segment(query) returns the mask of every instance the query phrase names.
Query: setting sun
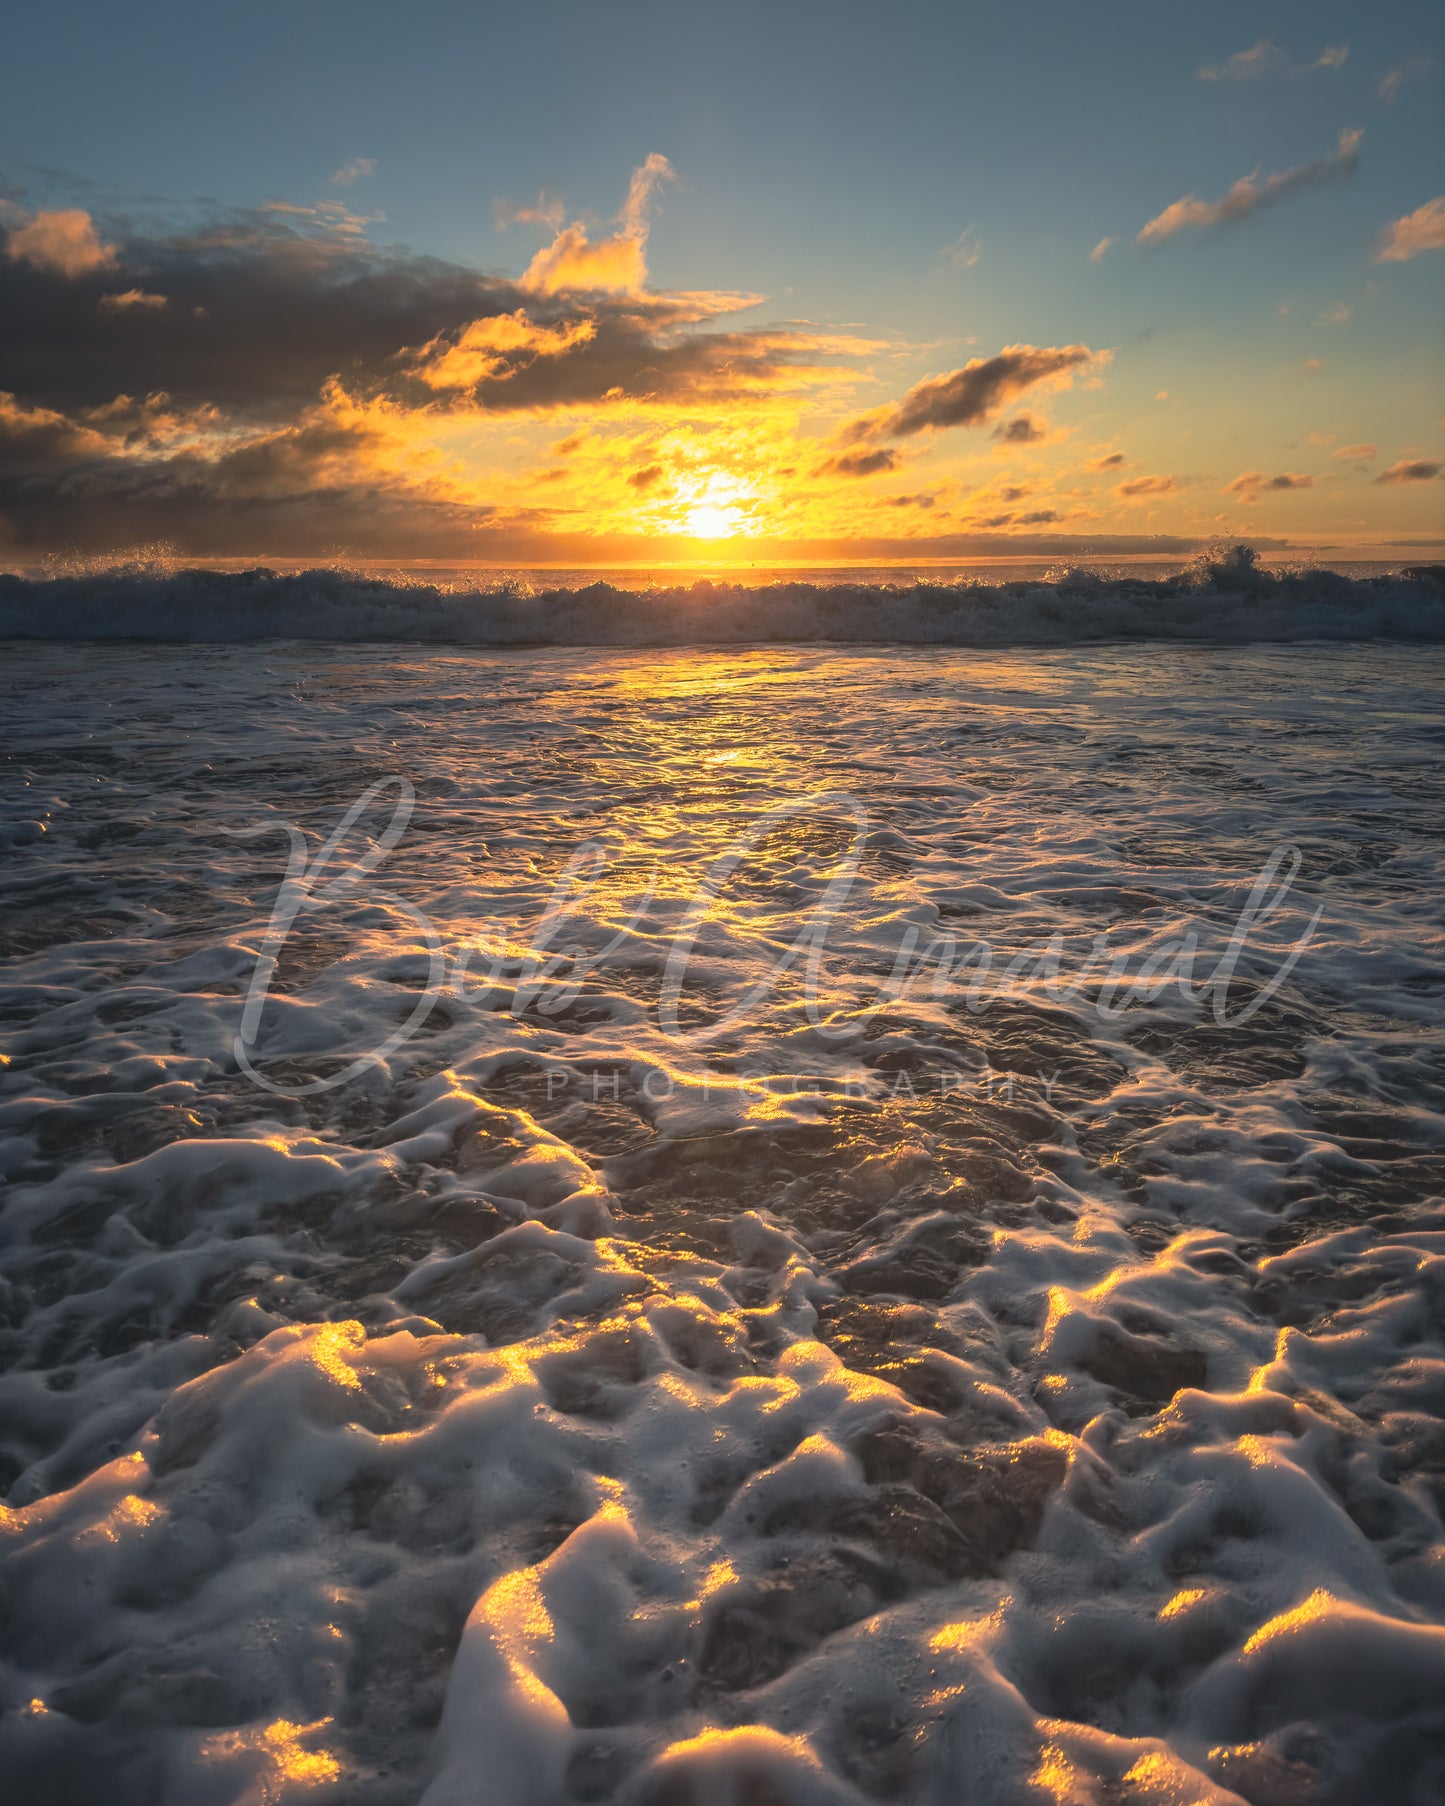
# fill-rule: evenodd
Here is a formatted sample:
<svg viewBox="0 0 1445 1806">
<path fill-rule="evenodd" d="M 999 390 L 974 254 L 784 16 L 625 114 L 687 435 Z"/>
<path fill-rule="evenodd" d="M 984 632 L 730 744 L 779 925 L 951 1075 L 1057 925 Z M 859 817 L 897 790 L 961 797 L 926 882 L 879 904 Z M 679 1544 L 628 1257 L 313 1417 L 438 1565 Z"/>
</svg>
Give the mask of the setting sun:
<svg viewBox="0 0 1445 1806">
<path fill-rule="evenodd" d="M 747 485 L 737 478 L 717 471 L 701 477 L 679 482 L 676 500 L 678 529 L 689 536 L 708 539 L 724 539 L 746 534 L 756 529 L 747 512 L 747 504 L 753 499 Z"/>
<path fill-rule="evenodd" d="M 731 537 L 739 531 L 739 517 L 735 508 L 706 503 L 692 508 L 685 519 L 688 533 L 696 537 L 713 538 Z"/>
</svg>

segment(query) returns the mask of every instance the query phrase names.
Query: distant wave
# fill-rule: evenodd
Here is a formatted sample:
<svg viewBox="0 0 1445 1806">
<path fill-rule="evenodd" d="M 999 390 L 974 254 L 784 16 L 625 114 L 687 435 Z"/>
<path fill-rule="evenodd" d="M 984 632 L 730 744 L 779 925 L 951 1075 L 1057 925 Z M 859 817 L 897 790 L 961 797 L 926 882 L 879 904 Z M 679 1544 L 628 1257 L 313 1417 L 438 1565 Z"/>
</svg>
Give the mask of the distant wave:
<svg viewBox="0 0 1445 1806">
<path fill-rule="evenodd" d="M 750 587 L 719 582 L 631 589 L 604 582 L 557 588 L 436 586 L 323 568 L 303 572 L 121 569 L 105 573 L 41 578 L 0 575 L 0 638 L 44 640 L 407 642 L 488 645 L 654 645 L 806 642 L 964 645 L 1063 644 L 1125 638 L 1215 642 L 1381 639 L 1445 642 L 1445 566 L 1418 567 L 1393 575 L 1361 577 L 1321 568 L 1276 573 L 1260 568 L 1248 547 L 1197 561 L 1173 577 L 1146 579 L 1071 569 L 1042 578 L 993 583 L 971 579 L 951 583 L 781 582 Z"/>
</svg>

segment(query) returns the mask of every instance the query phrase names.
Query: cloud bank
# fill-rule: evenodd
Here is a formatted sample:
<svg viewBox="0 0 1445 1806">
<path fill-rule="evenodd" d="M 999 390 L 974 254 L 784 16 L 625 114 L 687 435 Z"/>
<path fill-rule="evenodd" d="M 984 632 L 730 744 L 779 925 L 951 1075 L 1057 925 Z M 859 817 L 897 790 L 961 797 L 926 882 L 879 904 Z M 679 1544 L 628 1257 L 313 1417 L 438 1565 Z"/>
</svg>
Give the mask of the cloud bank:
<svg viewBox="0 0 1445 1806">
<path fill-rule="evenodd" d="M 456 546 L 504 519 L 542 536 L 566 513 L 541 502 L 542 473 L 513 472 L 505 504 L 481 465 L 450 450 L 462 433 L 574 411 L 634 421 L 713 420 L 776 406 L 855 380 L 874 342 L 797 322 L 753 329 L 723 322 L 757 297 L 715 293 L 659 293 L 644 286 L 649 207 L 672 169 L 653 156 L 635 173 L 614 230 L 592 243 L 581 225 L 563 226 L 516 280 L 369 243 L 363 218 L 336 200 L 225 213 L 179 230 L 143 232 L 75 210 L 26 212 L 8 203 L 0 218 L 0 550 L 170 542 L 199 556 L 312 553 L 337 544 L 407 556 Z M 597 458 L 593 490 L 635 495 Z"/>
</svg>

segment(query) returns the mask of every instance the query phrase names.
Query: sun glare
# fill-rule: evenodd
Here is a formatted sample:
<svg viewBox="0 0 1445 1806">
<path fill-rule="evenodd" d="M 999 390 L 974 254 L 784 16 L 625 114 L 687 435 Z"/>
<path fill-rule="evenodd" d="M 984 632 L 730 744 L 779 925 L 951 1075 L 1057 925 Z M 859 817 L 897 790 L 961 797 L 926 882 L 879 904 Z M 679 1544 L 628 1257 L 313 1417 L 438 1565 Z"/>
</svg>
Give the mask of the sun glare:
<svg viewBox="0 0 1445 1806">
<path fill-rule="evenodd" d="M 692 536 L 708 538 L 732 537 L 738 530 L 740 516 L 735 508 L 705 503 L 690 508 L 685 518 L 687 532 Z"/>
<path fill-rule="evenodd" d="M 754 530 L 747 507 L 751 497 L 748 487 L 738 478 L 717 471 L 679 484 L 677 522 L 677 530 L 691 537 L 710 539 L 731 538 Z"/>
</svg>

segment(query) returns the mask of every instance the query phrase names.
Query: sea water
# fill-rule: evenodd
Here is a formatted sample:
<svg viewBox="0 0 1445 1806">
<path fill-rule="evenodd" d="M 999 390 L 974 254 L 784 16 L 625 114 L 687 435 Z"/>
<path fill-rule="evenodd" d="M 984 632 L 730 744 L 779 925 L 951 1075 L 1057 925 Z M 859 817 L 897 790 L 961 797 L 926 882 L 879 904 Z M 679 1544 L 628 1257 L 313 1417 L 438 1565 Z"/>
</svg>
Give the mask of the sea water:
<svg viewBox="0 0 1445 1806">
<path fill-rule="evenodd" d="M 12 632 L 137 634 L 213 644 L 12 643 L 4 735 L 0 1308 L 1 1771 L 8 1798 L 192 1803 L 938 1803 L 1431 1803 L 1445 1795 L 1445 1204 L 1445 941 L 1440 920 L 1444 723 L 1439 592 L 1403 577 L 1236 594 L 1147 580 L 969 595 L 742 592 L 683 600 L 724 641 L 761 621 L 779 645 L 506 648 L 404 642 L 577 637 L 684 637 L 661 601 L 391 593 L 215 575 L 0 596 Z"/>
</svg>

